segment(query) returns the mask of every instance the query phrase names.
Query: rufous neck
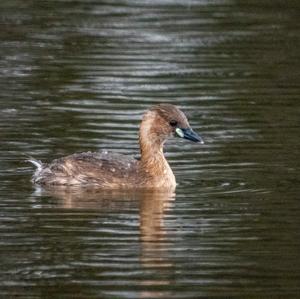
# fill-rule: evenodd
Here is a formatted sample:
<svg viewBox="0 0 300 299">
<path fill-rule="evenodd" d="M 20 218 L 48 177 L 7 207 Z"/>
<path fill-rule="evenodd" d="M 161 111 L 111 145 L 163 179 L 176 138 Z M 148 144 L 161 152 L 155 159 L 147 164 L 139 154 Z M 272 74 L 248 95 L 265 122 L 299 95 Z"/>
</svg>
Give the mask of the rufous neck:
<svg viewBox="0 0 300 299">
<path fill-rule="evenodd" d="M 163 146 L 164 140 L 161 139 L 156 132 L 155 127 L 155 117 L 149 111 L 143 118 L 140 128 L 139 137 L 140 148 L 141 154 L 141 162 L 144 168 L 151 173 L 158 175 L 165 173 L 166 168 L 169 168 L 168 162 L 166 160 L 163 153 Z"/>
</svg>

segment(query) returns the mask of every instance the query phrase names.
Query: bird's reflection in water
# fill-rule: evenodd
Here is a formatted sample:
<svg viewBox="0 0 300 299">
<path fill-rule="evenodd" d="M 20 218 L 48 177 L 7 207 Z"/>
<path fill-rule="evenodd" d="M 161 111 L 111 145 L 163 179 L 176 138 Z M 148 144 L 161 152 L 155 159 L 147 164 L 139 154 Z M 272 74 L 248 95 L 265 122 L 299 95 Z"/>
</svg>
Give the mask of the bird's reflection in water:
<svg viewBox="0 0 300 299">
<path fill-rule="evenodd" d="M 110 213 L 121 213 L 126 213 L 137 214 L 139 221 L 140 246 L 141 250 L 139 259 L 144 272 L 143 277 L 138 280 L 141 287 L 140 298 L 163 298 L 168 297 L 167 291 L 164 291 L 164 287 L 170 284 L 169 275 L 172 271 L 173 266 L 168 256 L 168 251 L 171 241 L 168 235 L 164 220 L 166 213 L 171 210 L 175 199 L 175 192 L 143 191 L 118 191 L 114 190 L 110 191 L 67 188 L 56 188 L 54 189 L 41 189 L 42 195 L 48 195 L 60 200 L 56 203 L 60 208 L 73 209 L 95 210 L 102 214 L 105 213 L 108 217 Z"/>
<path fill-rule="evenodd" d="M 173 265 L 168 256 L 168 249 L 170 241 L 167 232 L 167 228 L 164 222 L 165 216 L 172 207 L 175 194 L 167 193 L 149 193 L 144 196 L 140 203 L 140 207 L 139 211 L 140 217 L 140 230 L 142 251 L 141 252 L 141 260 L 143 267 L 149 271 L 149 279 L 145 279 L 141 283 L 149 289 L 140 293 L 140 298 L 166 298 L 171 296 L 165 291 L 155 291 L 151 290 L 151 286 L 155 286 L 159 289 L 163 290 L 165 286 L 170 284 L 170 280 L 168 278 L 172 272 Z"/>
</svg>

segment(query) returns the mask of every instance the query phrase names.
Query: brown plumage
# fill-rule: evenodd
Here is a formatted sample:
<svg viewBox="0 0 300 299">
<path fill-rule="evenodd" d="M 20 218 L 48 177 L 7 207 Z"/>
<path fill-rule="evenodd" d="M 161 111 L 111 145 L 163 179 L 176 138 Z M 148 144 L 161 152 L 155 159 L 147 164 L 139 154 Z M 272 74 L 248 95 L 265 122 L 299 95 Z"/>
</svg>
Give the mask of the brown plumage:
<svg viewBox="0 0 300 299">
<path fill-rule="evenodd" d="M 90 152 L 75 154 L 54 160 L 49 164 L 45 164 L 33 159 L 28 160 L 37 167 L 32 180 L 35 183 L 44 185 L 84 186 L 95 187 L 107 189 L 137 189 L 141 188 L 146 189 L 175 189 L 176 183 L 174 175 L 163 153 L 163 145 L 166 139 L 173 134 L 186 139 L 196 142 L 203 142 L 201 138 L 190 128 L 188 121 L 184 113 L 175 106 L 170 104 L 161 104 L 153 107 L 144 114 L 140 127 L 139 136 L 139 141 L 141 152 L 141 158 L 139 161 L 126 155 L 112 154 L 105 151 L 99 152 Z"/>
</svg>

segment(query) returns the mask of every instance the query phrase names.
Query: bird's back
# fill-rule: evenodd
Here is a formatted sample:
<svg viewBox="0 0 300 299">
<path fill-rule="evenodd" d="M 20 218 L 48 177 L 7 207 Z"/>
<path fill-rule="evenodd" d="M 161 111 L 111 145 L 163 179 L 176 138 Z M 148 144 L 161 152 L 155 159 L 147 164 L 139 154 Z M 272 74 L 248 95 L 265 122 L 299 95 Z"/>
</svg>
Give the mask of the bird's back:
<svg viewBox="0 0 300 299">
<path fill-rule="evenodd" d="M 42 164 L 37 170 L 33 178 L 33 182 L 45 185 L 73 185 L 90 186 L 92 185 L 104 188 L 133 188 L 138 176 L 137 160 L 129 156 L 125 155 L 108 153 L 106 150 L 101 152 L 89 152 L 70 155 L 53 161 L 49 164 Z"/>
</svg>

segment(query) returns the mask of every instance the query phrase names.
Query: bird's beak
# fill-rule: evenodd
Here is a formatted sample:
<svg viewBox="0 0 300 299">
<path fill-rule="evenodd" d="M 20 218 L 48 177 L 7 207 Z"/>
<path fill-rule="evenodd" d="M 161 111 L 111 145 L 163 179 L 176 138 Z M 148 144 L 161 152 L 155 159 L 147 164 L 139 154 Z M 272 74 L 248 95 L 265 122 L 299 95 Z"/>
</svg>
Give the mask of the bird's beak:
<svg viewBox="0 0 300 299">
<path fill-rule="evenodd" d="M 177 136 L 194 142 L 198 142 L 202 144 L 204 144 L 204 142 L 202 138 L 195 132 L 190 128 L 176 128 L 176 130 L 175 131 Z"/>
</svg>

